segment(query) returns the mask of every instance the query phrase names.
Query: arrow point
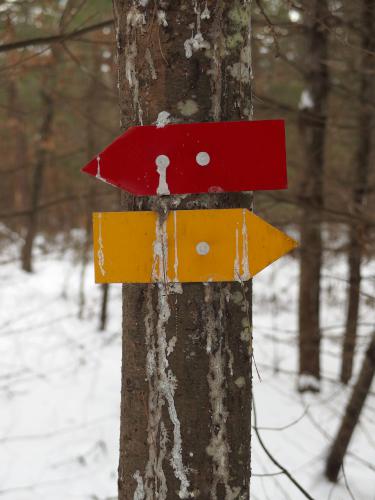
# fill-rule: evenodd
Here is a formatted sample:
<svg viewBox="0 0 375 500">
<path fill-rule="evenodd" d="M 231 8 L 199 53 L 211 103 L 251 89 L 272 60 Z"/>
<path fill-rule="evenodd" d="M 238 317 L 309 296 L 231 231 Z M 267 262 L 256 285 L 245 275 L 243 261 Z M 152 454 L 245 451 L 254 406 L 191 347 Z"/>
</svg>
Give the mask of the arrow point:
<svg viewBox="0 0 375 500">
<path fill-rule="evenodd" d="M 97 176 L 98 170 L 98 163 L 97 158 L 95 158 L 89 162 L 86 166 L 81 169 L 82 172 L 84 172 L 93 176 Z"/>
<path fill-rule="evenodd" d="M 298 242 L 281 231 L 269 224 L 259 217 L 252 213 L 249 213 L 249 246 L 251 254 L 250 267 L 251 276 L 255 275 L 272 263 L 299 246 Z"/>
</svg>

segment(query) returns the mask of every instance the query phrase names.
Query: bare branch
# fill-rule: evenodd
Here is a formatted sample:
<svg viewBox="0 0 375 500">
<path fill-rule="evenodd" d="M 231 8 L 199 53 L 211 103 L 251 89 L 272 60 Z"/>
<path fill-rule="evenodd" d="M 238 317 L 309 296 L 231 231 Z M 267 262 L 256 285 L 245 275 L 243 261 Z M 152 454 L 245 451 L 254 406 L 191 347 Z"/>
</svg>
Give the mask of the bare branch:
<svg viewBox="0 0 375 500">
<path fill-rule="evenodd" d="M 43 45 L 50 45 L 55 43 L 59 43 L 67 40 L 76 38 L 88 33 L 102 29 L 113 25 L 113 19 L 109 19 L 92 25 L 90 25 L 72 32 L 42 37 L 38 37 L 0 45 L 0 53 L 3 53 L 19 49 L 33 47 Z"/>
</svg>

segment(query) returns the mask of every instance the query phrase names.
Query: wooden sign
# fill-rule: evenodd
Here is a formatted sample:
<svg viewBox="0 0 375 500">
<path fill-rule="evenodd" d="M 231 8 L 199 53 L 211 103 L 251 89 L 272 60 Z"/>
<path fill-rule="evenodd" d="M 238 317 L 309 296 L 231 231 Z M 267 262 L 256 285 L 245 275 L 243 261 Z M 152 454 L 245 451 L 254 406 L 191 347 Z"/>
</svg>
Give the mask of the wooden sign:
<svg viewBox="0 0 375 500">
<path fill-rule="evenodd" d="M 134 127 L 129 129 L 82 169 L 86 173 L 136 195 L 159 195 L 214 192 L 233 192 L 257 190 L 286 189 L 287 185 L 285 139 L 284 121 L 279 120 L 253 121 L 200 123 L 167 125 L 163 127 L 151 126 Z"/>
<path fill-rule="evenodd" d="M 246 209 L 221 209 L 213 210 L 172 211 L 163 222 L 156 212 L 121 212 L 95 213 L 93 217 L 95 273 L 96 283 L 161 283 L 247 281 L 271 263 L 297 246 L 295 241 Z"/>
</svg>

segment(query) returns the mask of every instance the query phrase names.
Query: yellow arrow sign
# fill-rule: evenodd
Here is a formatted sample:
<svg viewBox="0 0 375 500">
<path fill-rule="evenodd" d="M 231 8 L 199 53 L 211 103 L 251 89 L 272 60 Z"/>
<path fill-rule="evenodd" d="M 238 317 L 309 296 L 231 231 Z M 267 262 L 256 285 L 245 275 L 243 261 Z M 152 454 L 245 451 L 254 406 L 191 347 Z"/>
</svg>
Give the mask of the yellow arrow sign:
<svg viewBox="0 0 375 500">
<path fill-rule="evenodd" d="M 164 221 L 156 212 L 120 212 L 98 213 L 93 214 L 95 271 L 96 283 L 204 282 L 247 281 L 267 266 L 296 247 L 298 243 L 246 209 L 221 209 L 219 210 L 183 210 L 170 212 Z"/>
</svg>

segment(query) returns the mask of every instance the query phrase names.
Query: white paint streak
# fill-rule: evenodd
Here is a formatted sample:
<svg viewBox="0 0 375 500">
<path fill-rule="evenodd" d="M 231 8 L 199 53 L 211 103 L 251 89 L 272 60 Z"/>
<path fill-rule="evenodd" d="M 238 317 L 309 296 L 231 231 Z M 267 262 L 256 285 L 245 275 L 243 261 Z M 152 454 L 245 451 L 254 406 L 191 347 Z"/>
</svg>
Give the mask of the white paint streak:
<svg viewBox="0 0 375 500">
<path fill-rule="evenodd" d="M 159 489 L 156 493 L 156 497 L 159 500 L 166 500 L 167 498 L 168 489 L 165 474 L 163 469 L 163 465 L 165 458 L 167 454 L 167 450 L 168 436 L 166 428 L 162 420 L 160 423 L 159 454 L 157 461 L 155 471 L 159 481 L 158 482 Z"/>
<path fill-rule="evenodd" d="M 154 244 L 154 266 L 152 274 L 153 279 L 159 282 L 157 286 L 157 321 L 154 325 L 154 309 L 152 301 L 152 292 L 148 291 L 147 304 L 147 314 L 145 319 L 147 352 L 146 369 L 149 386 L 149 405 L 148 428 L 149 459 L 146 468 L 146 487 L 147 499 L 157 498 L 162 500 L 167 498 L 167 486 L 162 465 L 166 452 L 167 439 L 164 424 L 162 420 L 162 408 L 167 406 L 169 418 L 173 426 L 173 443 L 170 460 L 175 476 L 180 482 L 179 497 L 183 499 L 191 497 L 188 490 L 190 484 L 187 475 L 187 470 L 183 463 L 182 454 L 182 448 L 181 427 L 175 404 L 174 397 L 177 386 L 177 380 L 169 366 L 168 356 L 172 354 L 178 338 L 173 336 L 168 343 L 167 338 L 166 327 L 171 315 L 168 297 L 169 288 L 167 275 L 168 253 L 167 219 L 158 215 L 156 222 L 156 238 Z M 164 434 L 159 444 L 159 456 L 157 446 L 157 437 L 159 432 Z"/>
<path fill-rule="evenodd" d="M 151 52 L 149 48 L 146 48 L 145 54 L 145 58 L 148 64 L 150 69 L 151 77 L 153 80 L 157 80 L 157 74 L 153 60 Z"/>
<path fill-rule="evenodd" d="M 159 10 L 157 14 L 158 22 L 161 26 L 166 27 L 168 26 L 168 24 L 166 16 L 166 12 L 163 10 Z"/>
<path fill-rule="evenodd" d="M 242 214 L 242 273 L 241 277 L 242 281 L 246 281 L 250 279 L 249 263 L 248 240 L 248 233 L 246 219 L 246 209 L 243 209 Z"/>
<path fill-rule="evenodd" d="M 98 213 L 98 249 L 97 254 L 100 271 L 103 277 L 106 274 L 104 266 L 105 263 L 104 252 L 102 234 L 102 213 Z"/>
<path fill-rule="evenodd" d="M 199 50 L 208 49 L 210 48 L 210 43 L 204 39 L 204 38 L 201 32 L 199 32 L 194 35 L 192 33 L 192 36 L 184 42 L 185 55 L 188 59 L 192 57 L 193 53 L 199 51 Z"/>
<path fill-rule="evenodd" d="M 158 388 L 158 373 L 156 347 L 154 316 L 155 315 L 152 298 L 152 291 L 150 286 L 147 291 L 146 302 L 146 309 L 147 313 L 145 317 L 146 343 L 147 352 L 146 363 L 146 372 L 148 384 L 148 416 L 147 439 L 149 450 L 149 457 L 145 469 L 145 487 L 146 499 L 150 500 L 159 495 L 158 486 L 165 484 L 165 475 L 163 469 L 163 462 L 162 449 L 158 454 L 157 439 L 159 428 L 161 425 L 162 405 L 160 404 Z M 164 497 L 160 496 L 162 500 L 166 499 L 166 492 Z"/>
<path fill-rule="evenodd" d="M 226 350 L 226 351 L 228 355 L 228 368 L 231 376 L 233 377 L 234 374 L 233 369 L 234 361 L 234 357 L 233 353 L 229 347 L 227 345 Z"/>
<path fill-rule="evenodd" d="M 97 159 L 97 169 L 96 178 L 100 180 L 102 180 L 101 173 L 101 163 L 100 165 L 101 159 L 99 154 L 96 159 Z"/>
<path fill-rule="evenodd" d="M 161 111 L 158 115 L 156 122 L 156 127 L 158 128 L 162 128 L 164 127 L 171 122 L 171 116 L 169 112 L 165 111 Z"/>
<path fill-rule="evenodd" d="M 239 248 L 239 230 L 240 229 L 236 228 L 235 237 L 236 246 L 236 250 L 234 264 L 234 281 L 240 281 L 240 267 Z"/>
<path fill-rule="evenodd" d="M 167 169 L 170 163 L 170 162 L 169 158 L 165 155 L 159 155 L 156 159 L 157 171 L 159 175 L 159 184 L 157 190 L 157 194 L 160 195 L 168 195 L 170 194 L 169 187 L 167 183 Z"/>
<path fill-rule="evenodd" d="M 145 494 L 143 480 L 141 476 L 139 471 L 137 470 L 133 476 L 133 477 L 137 482 L 137 487 L 134 493 L 133 500 L 144 500 L 145 498 Z"/>
<path fill-rule="evenodd" d="M 203 20 L 210 19 L 210 16 L 211 18 L 210 12 L 208 8 L 207 1 L 205 4 L 205 8 L 202 13 L 201 15 L 201 19 Z"/>
<path fill-rule="evenodd" d="M 101 171 L 101 162 L 102 160 L 99 154 L 96 158 L 97 162 L 97 169 L 96 178 L 101 181 L 107 184 L 108 184 L 112 185 L 103 177 L 102 178 Z"/>
<path fill-rule="evenodd" d="M 190 496 L 188 490 L 190 484 L 187 478 L 187 470 L 183 464 L 182 455 L 182 446 L 181 429 L 175 405 L 174 396 L 177 385 L 177 380 L 171 370 L 166 370 L 169 366 L 168 357 L 168 345 L 166 339 L 166 325 L 170 317 L 171 312 L 169 307 L 167 286 L 163 284 L 158 284 L 158 304 L 159 314 L 156 331 L 157 329 L 158 356 L 159 390 L 164 399 L 167 403 L 169 416 L 173 426 L 173 445 L 171 455 L 171 464 L 173 468 L 175 476 L 180 482 L 180 486 L 179 497 L 183 499 Z"/>
<path fill-rule="evenodd" d="M 149 458 L 146 468 L 146 498 L 165 500 L 167 496 L 167 487 L 163 466 L 163 462 L 167 452 L 167 437 L 166 428 L 162 418 L 162 409 L 167 404 L 168 414 L 173 427 L 173 443 L 170 460 L 175 476 L 180 482 L 179 498 L 189 498 L 189 481 L 187 477 L 187 470 L 183 463 L 182 454 L 182 447 L 181 428 L 175 405 L 174 397 L 177 386 L 177 380 L 169 366 L 168 356 L 172 353 L 177 341 L 177 337 L 173 337 L 167 343 L 166 327 L 171 314 L 168 298 L 168 286 L 161 282 L 158 286 L 158 312 L 156 328 L 154 324 L 154 313 L 151 292 L 147 299 L 147 307 L 148 313 L 145 320 L 146 332 L 147 357 L 146 366 L 149 389 L 148 443 L 149 447 Z M 159 451 L 157 447 L 157 437 L 160 431 Z"/>
<path fill-rule="evenodd" d="M 172 352 L 173 353 L 175 346 L 177 342 L 177 338 L 178 337 L 174 336 L 169 340 L 168 344 L 167 353 L 168 358 Z"/>
<path fill-rule="evenodd" d="M 178 255 L 178 248 L 177 241 L 178 243 L 177 226 L 177 211 L 173 211 L 174 223 L 174 282 L 178 282 L 178 268 L 179 264 Z"/>
<path fill-rule="evenodd" d="M 138 54 L 137 39 L 137 31 L 143 30 L 143 26 L 146 22 L 145 16 L 135 4 L 129 10 L 127 16 L 127 26 L 126 30 L 128 39 L 128 43 L 126 45 L 125 70 L 126 79 L 132 92 L 134 112 L 138 114 L 138 119 L 140 124 L 143 125 L 143 111 L 140 104 L 139 95 L 139 87 L 138 72 L 136 66 L 136 62 Z"/>
<path fill-rule="evenodd" d="M 167 221 L 162 219 L 160 215 L 157 215 L 156 221 L 156 225 L 155 229 L 156 237 L 153 247 L 153 263 L 152 278 L 154 282 L 162 282 L 166 285 L 169 281 L 167 276 L 168 268 L 168 244 Z"/>
<path fill-rule="evenodd" d="M 207 454 L 212 457 L 213 467 L 213 481 L 210 490 L 210 498 L 213 500 L 218 500 L 217 489 L 219 484 L 223 484 L 225 488 L 225 499 L 233 499 L 238 497 L 240 489 L 230 487 L 229 482 L 230 477 L 229 470 L 229 444 L 227 440 L 227 434 L 226 423 L 228 416 L 228 412 L 225 406 L 226 391 L 225 366 L 225 352 L 222 345 L 222 325 L 223 313 L 225 306 L 226 294 L 223 288 L 221 292 L 219 313 L 216 313 L 212 305 L 214 299 L 212 286 L 204 286 L 204 295 L 206 310 L 206 323 L 207 345 L 206 349 L 209 357 L 209 372 L 207 378 L 209 389 L 209 396 L 211 408 L 211 439 L 209 444 L 206 449 Z"/>
</svg>

